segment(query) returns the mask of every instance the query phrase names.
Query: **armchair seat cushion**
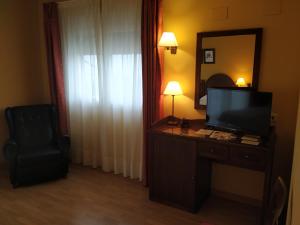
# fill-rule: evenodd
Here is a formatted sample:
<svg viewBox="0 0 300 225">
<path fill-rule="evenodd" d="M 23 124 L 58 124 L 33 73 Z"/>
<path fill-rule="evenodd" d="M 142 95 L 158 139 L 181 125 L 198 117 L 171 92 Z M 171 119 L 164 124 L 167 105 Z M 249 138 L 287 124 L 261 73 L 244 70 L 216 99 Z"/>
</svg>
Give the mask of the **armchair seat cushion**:
<svg viewBox="0 0 300 225">
<path fill-rule="evenodd" d="M 22 167 L 26 167 L 28 166 L 32 167 L 37 166 L 47 165 L 48 163 L 61 161 L 62 159 L 62 153 L 59 149 L 54 146 L 47 146 L 47 147 L 35 149 L 36 150 L 27 150 L 23 152 L 17 156 L 17 162 L 18 166 Z"/>
</svg>

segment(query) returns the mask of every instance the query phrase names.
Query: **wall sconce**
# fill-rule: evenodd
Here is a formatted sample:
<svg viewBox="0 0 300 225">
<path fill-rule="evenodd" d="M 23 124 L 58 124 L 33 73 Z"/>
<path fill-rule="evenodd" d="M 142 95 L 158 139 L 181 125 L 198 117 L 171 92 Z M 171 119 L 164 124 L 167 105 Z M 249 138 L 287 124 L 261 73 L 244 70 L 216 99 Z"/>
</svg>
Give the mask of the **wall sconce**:
<svg viewBox="0 0 300 225">
<path fill-rule="evenodd" d="M 244 78 L 242 77 L 241 77 L 237 79 L 236 84 L 238 87 L 246 87 L 247 86 Z"/>
<path fill-rule="evenodd" d="M 178 45 L 175 35 L 173 32 L 163 32 L 162 36 L 159 42 L 158 46 L 163 47 L 167 48 L 166 49 L 171 51 L 171 54 L 176 54 Z"/>
</svg>

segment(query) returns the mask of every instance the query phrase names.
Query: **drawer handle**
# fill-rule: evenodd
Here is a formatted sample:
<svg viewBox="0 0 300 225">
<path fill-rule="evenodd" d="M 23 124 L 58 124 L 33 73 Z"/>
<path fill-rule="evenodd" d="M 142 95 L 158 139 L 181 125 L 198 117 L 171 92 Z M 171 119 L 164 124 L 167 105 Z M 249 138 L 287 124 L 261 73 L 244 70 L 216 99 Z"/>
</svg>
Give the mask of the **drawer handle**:
<svg viewBox="0 0 300 225">
<path fill-rule="evenodd" d="M 210 148 L 210 152 L 213 153 L 214 153 L 214 149 L 212 148 Z"/>
<path fill-rule="evenodd" d="M 249 155 L 244 155 L 245 160 L 246 159 L 249 159 Z"/>
</svg>

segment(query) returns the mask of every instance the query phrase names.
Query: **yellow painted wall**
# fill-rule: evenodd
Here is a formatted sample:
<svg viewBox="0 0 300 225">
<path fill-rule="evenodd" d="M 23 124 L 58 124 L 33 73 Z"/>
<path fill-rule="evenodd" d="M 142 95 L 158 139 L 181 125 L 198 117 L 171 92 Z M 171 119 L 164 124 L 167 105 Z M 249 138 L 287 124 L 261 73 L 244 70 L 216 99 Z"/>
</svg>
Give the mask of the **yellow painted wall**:
<svg viewBox="0 0 300 225">
<path fill-rule="evenodd" d="M 43 74 L 41 74 L 40 47 L 38 19 L 38 6 L 37 1 L 5 0 L 1 0 L 0 3 L 0 146 L 2 146 L 8 136 L 7 126 L 4 117 L 4 110 L 7 106 L 33 104 L 38 103 L 44 103 L 48 102 L 49 98 L 48 78 Z M 0 158 L 2 161 L 2 154 L 0 154 Z"/>
<path fill-rule="evenodd" d="M 293 161 L 293 168 L 291 186 L 290 196 L 289 203 L 289 207 L 286 225 L 296 225 L 300 224 L 300 214 L 298 213 L 300 209 L 300 97 L 299 100 L 298 115 L 297 124 L 297 128 L 296 132 L 295 145 Z"/>
<path fill-rule="evenodd" d="M 278 137 L 275 161 L 276 167 L 275 174 L 280 174 L 289 179 L 294 139 L 297 102 L 300 79 L 299 61 L 300 47 L 300 31 L 299 27 L 300 15 L 300 0 L 282 0 L 281 13 L 276 15 L 268 15 L 276 6 L 270 3 L 280 2 L 276 0 L 253 0 L 249 1 L 233 0 L 188 0 L 182 1 L 164 0 L 164 31 L 174 31 L 179 45 L 177 56 L 165 51 L 165 83 L 170 80 L 178 80 L 183 88 L 184 96 L 176 97 L 175 114 L 180 117 L 193 118 L 205 118 L 205 111 L 194 111 L 194 88 L 195 72 L 196 32 L 259 27 L 264 28 L 261 68 L 259 83 L 259 90 L 274 92 L 273 111 L 278 113 L 277 131 Z M 213 188 L 223 191 L 234 193 L 257 199 L 261 198 L 263 182 L 263 174 L 256 172 L 214 164 Z M 228 19 L 222 19 L 222 15 L 212 9 L 228 6 Z M 170 114 L 171 97 L 166 96 L 164 102 L 164 115 Z"/>
</svg>

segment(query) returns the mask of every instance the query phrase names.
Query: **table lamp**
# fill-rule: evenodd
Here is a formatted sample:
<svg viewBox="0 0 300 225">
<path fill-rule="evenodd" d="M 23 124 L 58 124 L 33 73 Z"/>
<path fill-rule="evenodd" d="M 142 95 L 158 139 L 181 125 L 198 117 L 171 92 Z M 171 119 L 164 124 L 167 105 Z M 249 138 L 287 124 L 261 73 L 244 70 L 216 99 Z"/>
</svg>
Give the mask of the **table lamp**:
<svg viewBox="0 0 300 225">
<path fill-rule="evenodd" d="M 172 97 L 172 115 L 171 120 L 168 121 L 168 124 L 171 125 L 177 125 L 178 123 L 179 122 L 175 120 L 174 113 L 174 97 L 178 95 L 182 95 L 183 93 L 179 83 L 176 81 L 169 81 L 165 89 L 163 94 L 166 95 L 171 95 Z"/>
<path fill-rule="evenodd" d="M 236 82 L 236 85 L 239 87 L 246 87 L 247 86 L 244 78 L 243 77 L 239 77 Z"/>
</svg>

